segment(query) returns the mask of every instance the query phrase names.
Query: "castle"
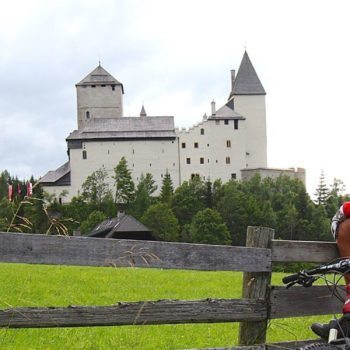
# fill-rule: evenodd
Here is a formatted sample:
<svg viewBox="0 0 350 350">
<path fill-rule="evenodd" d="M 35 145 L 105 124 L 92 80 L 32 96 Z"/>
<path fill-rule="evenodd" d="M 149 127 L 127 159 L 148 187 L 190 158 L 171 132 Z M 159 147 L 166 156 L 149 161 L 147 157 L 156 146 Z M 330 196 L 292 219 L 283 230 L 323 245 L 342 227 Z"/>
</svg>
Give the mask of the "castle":
<svg viewBox="0 0 350 350">
<path fill-rule="evenodd" d="M 77 95 L 77 121 L 78 129 L 73 131 L 67 138 L 68 156 L 69 160 L 55 171 L 49 171 L 40 181 L 45 191 L 56 196 L 60 202 L 70 201 L 72 197 L 80 193 L 82 184 L 89 175 L 96 170 L 104 168 L 109 176 L 109 185 L 112 190 L 114 169 L 122 157 L 126 159 L 136 184 L 142 175 L 151 172 L 159 190 L 166 171 L 170 174 L 175 188 L 198 174 L 204 180 L 220 179 L 225 182 L 231 179 L 248 179 L 258 172 L 263 176 L 275 177 L 283 174 L 300 179 L 305 182 L 305 169 L 267 169 L 267 151 L 265 91 L 246 51 L 237 73 L 231 70 L 231 90 L 226 104 L 217 109 L 214 100 L 211 104 L 211 116 L 204 115 L 203 120 L 188 130 L 174 128 L 174 116 L 148 116 L 143 105 L 139 117 L 124 117 L 123 112 L 123 100 L 124 86 L 100 65 L 76 85 Z"/>
</svg>

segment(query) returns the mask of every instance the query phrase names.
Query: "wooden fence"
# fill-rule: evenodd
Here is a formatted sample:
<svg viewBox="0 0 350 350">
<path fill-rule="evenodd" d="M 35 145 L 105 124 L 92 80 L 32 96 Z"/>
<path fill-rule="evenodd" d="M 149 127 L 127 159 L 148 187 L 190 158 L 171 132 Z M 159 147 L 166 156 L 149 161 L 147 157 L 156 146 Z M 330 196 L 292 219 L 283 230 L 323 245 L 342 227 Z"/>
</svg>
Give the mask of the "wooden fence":
<svg viewBox="0 0 350 350">
<path fill-rule="evenodd" d="M 272 263 L 303 262 L 321 263 L 330 261 L 338 256 L 335 243 L 273 240 L 274 231 L 268 228 L 248 227 L 246 247 L 218 246 L 195 244 L 120 240 L 83 237 L 53 236 L 34 234 L 0 233 L 0 262 L 18 263 L 102 266 L 160 268 L 205 270 L 244 271 L 242 299 L 210 299 L 191 301 L 169 300 L 120 303 L 109 306 L 85 306 L 12 308 L 0 310 L 0 327 L 13 328 L 76 327 L 166 324 L 240 322 L 239 345 L 228 349 L 241 349 L 241 346 L 249 346 L 249 350 L 267 349 L 272 350 L 282 347 L 293 349 L 305 342 L 290 342 L 274 344 L 265 344 L 268 319 L 339 313 L 342 304 L 333 297 L 327 287 L 317 286 L 311 288 L 295 287 L 287 290 L 283 287 L 271 286 Z"/>
</svg>

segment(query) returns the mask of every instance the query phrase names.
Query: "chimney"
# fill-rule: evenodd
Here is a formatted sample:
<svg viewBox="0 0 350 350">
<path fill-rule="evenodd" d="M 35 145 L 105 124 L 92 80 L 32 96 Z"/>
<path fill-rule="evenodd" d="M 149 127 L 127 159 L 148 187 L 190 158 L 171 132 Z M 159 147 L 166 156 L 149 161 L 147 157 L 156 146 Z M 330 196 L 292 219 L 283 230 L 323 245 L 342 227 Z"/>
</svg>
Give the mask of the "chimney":
<svg viewBox="0 0 350 350">
<path fill-rule="evenodd" d="M 231 93 L 233 90 L 233 88 L 235 80 L 235 70 L 231 70 Z"/>
<path fill-rule="evenodd" d="M 215 116 L 216 114 L 216 105 L 214 99 L 211 103 L 211 110 L 212 116 Z"/>
</svg>

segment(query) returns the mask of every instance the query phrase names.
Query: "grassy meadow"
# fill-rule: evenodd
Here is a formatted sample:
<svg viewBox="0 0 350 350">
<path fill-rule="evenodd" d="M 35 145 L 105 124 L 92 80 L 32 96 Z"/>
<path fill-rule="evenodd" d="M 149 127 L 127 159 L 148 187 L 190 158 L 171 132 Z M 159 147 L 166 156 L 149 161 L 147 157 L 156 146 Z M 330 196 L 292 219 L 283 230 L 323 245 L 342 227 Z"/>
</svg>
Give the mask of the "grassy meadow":
<svg viewBox="0 0 350 350">
<path fill-rule="evenodd" d="M 128 268 L 107 268 L 6 264 L 0 264 L 0 308 L 29 306 L 108 305 L 123 301 L 132 301 L 170 299 L 240 298 L 242 274 L 235 272 L 213 272 Z M 13 350 L 50 349 L 54 350 L 85 349 L 93 350 L 106 349 L 138 349 L 142 350 L 161 349 L 182 349 L 227 346 L 237 344 L 238 330 L 238 323 L 227 323 L 225 324 L 172 325 L 152 326 L 132 326 L 48 329 L 0 329 L 0 350 Z M 307 327 L 314 321 L 327 321 L 329 317 L 315 317 L 273 320 L 269 326 L 268 337 L 269 342 L 312 338 L 313 336 Z M 280 284 L 283 274 L 277 273 L 272 275 L 274 284 Z"/>
</svg>

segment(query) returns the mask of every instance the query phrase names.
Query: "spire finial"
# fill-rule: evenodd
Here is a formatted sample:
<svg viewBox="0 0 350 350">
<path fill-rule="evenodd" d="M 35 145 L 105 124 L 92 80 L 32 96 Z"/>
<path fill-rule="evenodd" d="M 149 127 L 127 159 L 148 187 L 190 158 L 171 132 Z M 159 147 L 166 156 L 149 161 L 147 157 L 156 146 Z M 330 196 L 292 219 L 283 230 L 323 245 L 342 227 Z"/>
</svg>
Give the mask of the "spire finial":
<svg viewBox="0 0 350 350">
<path fill-rule="evenodd" d="M 144 107 L 144 103 L 142 103 L 142 109 L 141 107 L 140 117 L 146 117 L 147 115 L 147 114 Z"/>
</svg>

